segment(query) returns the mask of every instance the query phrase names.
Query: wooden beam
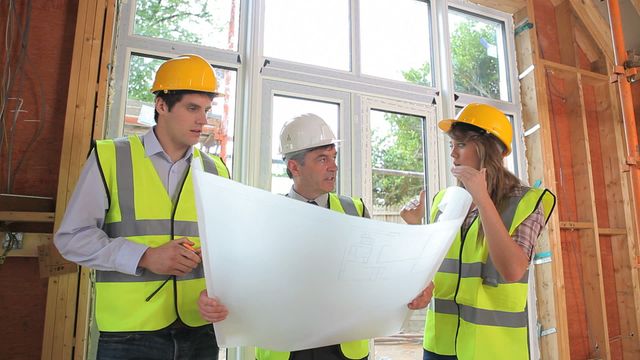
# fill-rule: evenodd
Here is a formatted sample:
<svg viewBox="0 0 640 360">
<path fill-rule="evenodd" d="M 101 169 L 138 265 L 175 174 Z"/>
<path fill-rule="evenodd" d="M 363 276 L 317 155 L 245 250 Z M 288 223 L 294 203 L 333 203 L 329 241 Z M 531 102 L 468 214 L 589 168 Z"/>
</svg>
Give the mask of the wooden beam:
<svg viewBox="0 0 640 360">
<path fill-rule="evenodd" d="M 578 25 L 574 27 L 574 32 L 575 40 L 577 44 L 584 53 L 591 64 L 596 61 L 600 58 L 601 53 L 599 49 L 591 37 L 587 32 L 582 25 Z"/>
<path fill-rule="evenodd" d="M 25 211 L 48 212 L 53 212 L 55 209 L 55 202 L 53 198 L 47 197 L 30 196 L 11 194 L 0 194 L 0 211 Z"/>
<path fill-rule="evenodd" d="M 515 38 L 518 73 L 522 74 L 532 68 L 531 72 L 520 79 L 520 89 L 524 129 L 528 129 L 539 125 L 541 129 L 525 137 L 526 152 L 529 180 L 530 184 L 542 179 L 542 185 L 557 194 L 553 154 L 549 151 L 552 147 L 544 68 L 540 62 L 539 45 L 535 29 L 520 32 Z M 538 320 L 543 331 L 553 329 L 557 330 L 539 338 L 541 359 L 568 359 L 570 355 L 569 351 L 568 328 L 563 270 L 562 245 L 560 238 L 558 210 L 552 214 L 546 229 L 536 243 L 535 253 L 551 253 L 554 261 L 534 266 L 536 286 Z M 533 0 L 528 0 L 525 7 L 514 15 L 514 23 L 518 24 L 528 22 L 536 25 Z"/>
<path fill-rule="evenodd" d="M 640 0 L 629 0 L 638 13 L 640 16 Z"/>
<path fill-rule="evenodd" d="M 613 48 L 611 32 L 607 21 L 603 19 L 598 10 L 592 1 L 576 0 L 569 0 L 577 16 L 582 22 L 602 52 L 609 61 L 613 61 L 614 57 L 613 52 Z"/>
<path fill-rule="evenodd" d="M 588 229 L 592 229 L 595 227 L 594 226 L 593 222 L 589 222 L 561 221 L 560 224 L 560 228 L 564 230 L 573 230 Z"/>
<path fill-rule="evenodd" d="M 54 229 L 58 228 L 80 171 L 81 162 L 76 157 L 78 152 L 83 151 L 77 147 L 83 143 L 82 138 L 83 121 L 90 121 L 83 117 L 85 108 L 87 107 L 84 89 L 90 83 L 87 57 L 95 43 L 93 31 L 94 23 L 101 21 L 97 19 L 98 0 L 89 0 L 79 4 L 77 18 L 67 104 L 67 109 L 64 128 L 56 211 L 56 222 Z M 46 312 L 42 359 L 71 359 L 74 345 L 73 340 L 74 324 L 76 320 L 76 302 L 78 278 L 78 270 L 73 273 L 50 277 Z M 75 286 L 76 294 L 71 291 Z"/>
<path fill-rule="evenodd" d="M 102 138 L 104 119 L 94 122 L 96 117 L 103 117 L 106 103 L 108 63 L 111 58 L 115 20 L 116 0 L 88 0 L 79 2 L 74 43 L 74 53 L 72 61 L 64 129 L 55 219 L 55 229 L 59 225 L 89 149 L 91 137 Z M 47 298 L 47 305 L 43 340 L 42 359 L 72 359 L 85 359 L 89 318 L 90 288 L 89 269 L 82 269 L 73 273 L 50 277 Z"/>
<path fill-rule="evenodd" d="M 54 222 L 55 214 L 51 212 L 35 212 L 13 211 L 0 211 L 0 222 L 4 221 L 11 222 Z"/>
<path fill-rule="evenodd" d="M 611 353 L 608 329 L 608 324 L 599 234 L 596 229 L 581 230 L 580 237 L 580 248 L 583 288 L 588 321 L 589 343 L 590 347 L 589 354 L 591 358 L 598 358 L 611 359 Z M 578 211 L 578 218 L 582 220 L 597 221 L 597 213 L 594 196 L 595 192 L 591 159 L 591 153 L 586 115 L 584 88 L 583 88 L 581 76 L 577 73 L 577 84 L 578 92 L 570 92 L 568 103 L 568 109 L 574 118 L 570 119 L 572 128 L 570 141 L 573 164 L 572 168 L 576 192 L 576 207 Z"/>
<path fill-rule="evenodd" d="M 557 28 L 557 33 L 559 45 L 560 57 L 561 62 L 566 65 L 573 66 L 578 64 L 577 60 L 574 34 L 575 22 L 572 8 L 568 2 L 564 1 L 559 5 L 555 7 L 555 13 Z"/>
<path fill-rule="evenodd" d="M 610 236 L 621 235 L 628 236 L 628 232 L 626 228 L 599 228 L 598 230 L 600 235 L 605 235 Z"/>
<path fill-rule="evenodd" d="M 528 1 L 524 0 L 507 0 L 503 1 L 497 0 L 471 0 L 470 2 L 487 7 L 493 9 L 505 12 L 510 14 L 514 14 L 518 11 L 526 7 Z"/>
<path fill-rule="evenodd" d="M 596 96 L 600 99 L 606 99 L 606 104 L 598 106 L 598 117 L 604 119 L 612 119 L 608 122 L 613 126 L 604 127 L 604 121 L 600 122 L 600 133 L 605 137 L 607 144 L 603 143 L 603 154 L 608 154 L 611 158 L 604 162 L 604 174 L 607 181 L 606 195 L 609 202 L 609 218 L 610 226 L 616 227 L 611 235 L 619 235 L 619 228 L 623 227 L 627 236 L 617 236 L 615 241 L 611 241 L 612 255 L 614 259 L 614 273 L 616 284 L 616 297 L 622 342 L 623 358 L 628 359 L 640 358 L 640 342 L 637 338 L 640 328 L 640 273 L 636 267 L 635 255 L 637 251 L 634 237 L 635 231 L 634 216 L 629 205 L 633 198 L 631 185 L 630 173 L 622 170 L 625 165 L 621 160 L 626 158 L 621 113 L 617 87 L 607 82 L 596 89 Z M 601 234 L 608 233 L 601 230 Z M 612 65 L 607 67 L 612 70 Z"/>
<path fill-rule="evenodd" d="M 570 66 L 552 61 L 543 59 L 540 59 L 540 63 L 546 68 L 554 70 L 559 70 L 559 76 L 563 76 L 567 74 L 571 74 L 576 73 L 581 75 L 583 80 L 599 80 L 608 81 L 610 76 L 602 74 Z"/>
</svg>

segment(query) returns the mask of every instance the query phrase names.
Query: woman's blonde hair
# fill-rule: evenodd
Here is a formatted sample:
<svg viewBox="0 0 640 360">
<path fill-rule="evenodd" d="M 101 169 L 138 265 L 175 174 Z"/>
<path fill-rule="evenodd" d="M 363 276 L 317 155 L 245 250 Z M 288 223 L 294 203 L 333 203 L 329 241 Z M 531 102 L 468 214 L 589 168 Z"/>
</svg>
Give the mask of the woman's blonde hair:
<svg viewBox="0 0 640 360">
<path fill-rule="evenodd" d="M 486 168 L 486 177 L 488 192 L 492 200 L 497 207 L 501 204 L 503 200 L 517 188 L 521 186 L 521 181 L 504 166 L 503 161 L 503 152 L 505 148 L 504 144 L 498 140 L 495 136 L 480 128 L 466 123 L 456 122 L 447 133 L 451 139 L 461 142 L 472 142 L 476 145 L 478 156 L 480 160 L 480 168 Z"/>
</svg>

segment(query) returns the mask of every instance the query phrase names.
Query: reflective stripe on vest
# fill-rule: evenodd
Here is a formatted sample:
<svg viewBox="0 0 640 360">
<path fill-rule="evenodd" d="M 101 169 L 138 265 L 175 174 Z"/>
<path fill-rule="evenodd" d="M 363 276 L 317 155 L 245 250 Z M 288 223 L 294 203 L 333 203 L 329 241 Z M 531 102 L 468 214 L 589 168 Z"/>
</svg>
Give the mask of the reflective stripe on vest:
<svg viewBox="0 0 640 360">
<path fill-rule="evenodd" d="M 338 195 L 333 193 L 329 193 L 329 209 L 338 212 L 360 217 L 364 215 L 364 204 L 362 200 Z M 367 356 L 369 351 L 369 340 L 357 340 L 340 344 L 340 350 L 346 359 L 361 359 Z M 255 348 L 256 360 L 288 360 L 290 357 L 290 352 L 276 351 L 260 348 Z"/>
<path fill-rule="evenodd" d="M 97 141 L 96 158 L 104 179 L 110 202 L 103 229 L 111 238 L 125 237 L 130 241 L 156 247 L 176 238 L 187 237 L 199 246 L 197 222 L 190 169 L 180 190 L 174 212 L 174 206 L 151 161 L 145 154 L 143 145 L 137 135 L 126 138 Z M 203 270 L 201 265 L 185 276 L 175 277 L 175 281 L 167 283 L 149 302 L 144 300 L 167 279 L 168 275 L 159 275 L 145 270 L 139 277 L 111 271 L 96 271 L 96 316 L 100 331 L 147 331 L 161 329 L 172 323 L 178 316 L 188 326 L 197 326 L 207 324 L 198 314 L 197 299 L 200 291 L 204 288 Z M 201 161 L 205 171 L 222 176 L 228 177 L 228 171 L 221 159 L 205 155 L 194 149 L 191 161 Z"/>
<path fill-rule="evenodd" d="M 527 323 L 528 319 L 526 306 L 528 272 L 520 281 L 508 283 L 502 279 L 490 258 L 486 242 L 481 236 L 479 220 L 477 217 L 468 229 L 464 240 L 459 232 L 454 242 L 434 279 L 435 286 L 433 300 L 427 312 L 423 346 L 429 351 L 442 355 L 455 355 L 460 359 L 528 359 Z M 510 197 L 500 210 L 501 217 L 510 234 L 542 203 L 546 222 L 555 206 L 555 196 L 547 190 L 539 189 L 529 189 L 520 197 Z M 433 222 L 439 215 L 438 205 L 444 194 L 444 190 L 435 196 L 430 218 Z"/>
</svg>

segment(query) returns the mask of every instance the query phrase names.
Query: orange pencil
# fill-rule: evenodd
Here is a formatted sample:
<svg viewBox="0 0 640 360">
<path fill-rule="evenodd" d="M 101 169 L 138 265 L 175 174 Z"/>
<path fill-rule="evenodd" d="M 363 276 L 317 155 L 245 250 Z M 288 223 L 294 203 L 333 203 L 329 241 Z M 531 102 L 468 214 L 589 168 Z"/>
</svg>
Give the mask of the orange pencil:
<svg viewBox="0 0 640 360">
<path fill-rule="evenodd" d="M 182 243 L 183 246 L 187 249 L 195 253 L 197 253 L 197 250 L 187 243 Z"/>
</svg>

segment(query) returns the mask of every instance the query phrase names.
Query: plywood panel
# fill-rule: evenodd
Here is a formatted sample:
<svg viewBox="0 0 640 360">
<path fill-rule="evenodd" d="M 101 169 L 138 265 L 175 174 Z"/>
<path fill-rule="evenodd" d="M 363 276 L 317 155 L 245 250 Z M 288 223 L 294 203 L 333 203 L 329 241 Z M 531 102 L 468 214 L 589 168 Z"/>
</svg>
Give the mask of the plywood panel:
<svg viewBox="0 0 640 360">
<path fill-rule="evenodd" d="M 560 62 L 566 65 L 572 66 L 576 65 L 575 29 L 576 25 L 572 9 L 569 2 L 564 1 L 555 8 L 555 14 L 559 49 L 560 55 Z"/>
<path fill-rule="evenodd" d="M 66 91 L 69 82 L 68 78 L 74 33 L 73 21 L 78 1 L 60 0 L 52 1 L 15 2 L 16 26 L 13 30 L 12 51 L 10 55 L 11 87 L 7 104 L 8 115 L 5 119 L 10 123 L 13 119 L 13 115 L 17 114 L 14 133 L 11 137 L 9 125 L 2 131 L 13 139 L 9 142 L 4 141 L 0 154 L 0 192 L 13 192 L 19 194 L 53 197 L 56 192 L 57 169 L 59 165 L 63 120 L 59 115 L 64 113 Z M 11 162 L 12 186 L 8 189 L 7 173 L 8 157 L 8 149 L 11 144 L 13 153 Z M 23 26 L 30 15 L 28 37 L 24 39 L 19 38 L 18 26 Z M 4 30 L 7 17 L 7 1 L 0 4 L 0 15 Z M 6 45 L 5 36 L 1 36 L 0 43 L 3 51 L 0 57 L 4 65 Z M 26 52 L 20 53 L 22 39 L 26 45 Z M 20 105 L 20 112 L 15 112 Z M 31 9 L 26 8 L 31 3 Z"/>
<path fill-rule="evenodd" d="M 42 333 L 44 324 L 45 306 L 47 290 L 47 281 L 39 277 L 37 258 L 8 258 L 0 268 L 0 284 L 2 284 L 2 291 L 0 291 L 0 315 L 2 319 L 2 326 L 0 326 L 0 339 L 2 339 L 2 346 L 0 346 L 0 359 L 33 359 L 39 358 L 42 344 Z"/>
<path fill-rule="evenodd" d="M 608 340 L 605 304 L 599 244 L 599 239 L 597 234 L 593 193 L 592 173 L 589 155 L 588 135 L 585 122 L 585 114 L 579 75 L 577 71 L 572 72 L 555 69 L 548 69 L 547 77 L 548 99 L 552 105 L 551 111 L 555 165 L 559 190 L 558 205 L 561 221 L 592 223 L 592 229 L 562 231 L 562 244 L 565 280 L 567 289 L 567 308 L 581 310 L 582 314 L 569 312 L 571 356 L 578 358 L 592 358 L 603 357 L 608 358 L 610 353 Z"/>
<path fill-rule="evenodd" d="M 598 119 L 598 106 L 602 107 L 606 106 L 608 97 L 596 97 L 594 85 L 583 80 L 583 94 L 590 149 L 590 156 L 593 174 L 594 189 L 599 189 L 594 193 L 596 205 L 597 223 L 598 227 L 611 227 L 609 220 L 609 207 L 617 204 L 608 202 L 607 195 L 605 173 L 603 168 L 605 157 L 601 151 L 606 150 L 601 142 L 599 121 L 606 122 L 608 119 Z M 619 316 L 616 291 L 616 281 L 614 271 L 614 260 L 611 246 L 612 236 L 600 236 L 599 242 L 606 311 L 612 359 L 622 359 L 622 347 Z M 608 139 L 603 139 L 606 144 Z"/>
<path fill-rule="evenodd" d="M 570 156 L 562 156 L 563 153 L 569 153 L 569 149 L 563 149 L 565 142 L 559 141 L 570 132 L 567 116 L 564 106 L 565 93 L 564 82 L 548 74 L 546 78 L 546 86 L 548 93 L 549 113 L 551 124 L 551 138 L 554 144 L 552 148 L 556 166 L 556 180 L 559 187 L 557 211 L 561 220 L 568 221 L 577 221 L 575 200 L 566 194 L 575 194 L 573 179 L 573 174 L 564 170 L 572 167 L 571 163 L 572 159 Z M 571 356 L 575 358 L 588 358 L 588 331 L 584 299 L 579 282 L 580 272 L 576 270 L 580 268 L 581 259 L 578 255 L 580 251 L 580 245 L 578 231 L 561 231 L 562 256 L 565 264 L 564 272 L 567 308 L 574 310 L 567 313 L 569 326 L 570 350 Z"/>
<path fill-rule="evenodd" d="M 540 58 L 560 63 L 561 61 L 560 49 L 558 35 L 558 27 L 556 22 L 555 9 L 554 5 L 549 0 L 537 0 L 533 2 L 534 6 L 536 23 L 534 24 L 536 30 L 539 48 L 539 54 Z"/>
<path fill-rule="evenodd" d="M 576 15 L 585 26 L 586 29 L 605 56 L 605 61 L 613 61 L 613 50 L 611 33 L 607 22 L 601 15 L 593 1 L 575 0 L 564 0 L 570 2 Z"/>
</svg>

